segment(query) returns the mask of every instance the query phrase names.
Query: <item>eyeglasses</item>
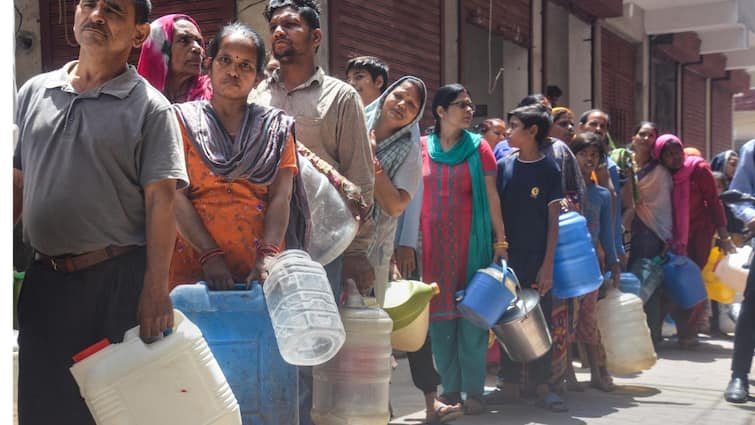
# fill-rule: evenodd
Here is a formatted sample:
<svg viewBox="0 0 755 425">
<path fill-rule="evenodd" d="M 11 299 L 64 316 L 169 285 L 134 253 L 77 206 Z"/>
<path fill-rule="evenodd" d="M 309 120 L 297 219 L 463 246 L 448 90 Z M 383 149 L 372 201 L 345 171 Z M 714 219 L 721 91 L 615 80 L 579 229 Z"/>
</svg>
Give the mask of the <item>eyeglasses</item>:
<svg viewBox="0 0 755 425">
<path fill-rule="evenodd" d="M 448 105 L 451 105 L 456 106 L 463 110 L 468 109 L 470 109 L 474 113 L 476 109 L 476 105 L 473 103 L 465 101 L 454 101 L 456 102 L 452 102 Z"/>
<path fill-rule="evenodd" d="M 558 121 L 560 122 L 556 122 L 556 125 L 563 128 L 573 127 L 574 126 L 573 122 L 569 121 Z"/>
</svg>

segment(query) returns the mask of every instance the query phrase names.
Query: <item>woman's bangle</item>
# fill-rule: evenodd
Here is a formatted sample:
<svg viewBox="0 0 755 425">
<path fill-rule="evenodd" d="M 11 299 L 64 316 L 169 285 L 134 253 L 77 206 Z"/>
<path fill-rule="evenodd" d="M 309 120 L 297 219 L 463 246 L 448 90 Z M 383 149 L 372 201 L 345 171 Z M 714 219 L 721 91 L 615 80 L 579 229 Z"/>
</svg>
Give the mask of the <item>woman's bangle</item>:
<svg viewBox="0 0 755 425">
<path fill-rule="evenodd" d="M 262 257 L 264 256 L 271 255 L 275 256 L 281 252 L 280 248 L 277 245 L 273 244 L 262 244 L 257 250 L 258 257 Z"/>
<path fill-rule="evenodd" d="M 719 240 L 723 242 L 727 242 L 732 240 L 731 236 L 730 235 L 724 238 L 721 238 L 719 235 Z"/>
<path fill-rule="evenodd" d="M 207 251 L 203 254 L 200 257 L 199 262 L 202 266 L 203 265 L 210 259 L 215 257 L 224 255 L 224 251 L 222 249 L 218 248 L 214 248 Z"/>
<path fill-rule="evenodd" d="M 375 169 L 375 175 L 383 173 L 383 169 L 379 160 L 377 157 L 375 157 L 373 158 L 373 162 Z"/>
<path fill-rule="evenodd" d="M 509 244 L 508 242 L 504 240 L 505 241 L 498 241 L 493 244 L 494 249 L 507 249 L 509 248 Z"/>
</svg>

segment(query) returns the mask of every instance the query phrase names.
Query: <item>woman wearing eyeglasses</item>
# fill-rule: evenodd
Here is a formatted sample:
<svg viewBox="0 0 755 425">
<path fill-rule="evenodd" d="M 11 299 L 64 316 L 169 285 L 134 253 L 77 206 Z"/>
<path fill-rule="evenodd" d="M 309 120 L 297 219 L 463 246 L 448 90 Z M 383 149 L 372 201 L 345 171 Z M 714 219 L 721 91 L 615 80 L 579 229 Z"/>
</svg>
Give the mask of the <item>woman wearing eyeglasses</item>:
<svg viewBox="0 0 755 425">
<path fill-rule="evenodd" d="M 475 108 L 467 89 L 459 84 L 449 84 L 437 90 L 432 106 L 435 125 L 434 133 L 422 139 L 424 193 L 421 221 L 423 244 L 422 270 L 423 280 L 438 283 L 441 289 L 440 296 L 433 298 L 430 308 L 431 320 L 430 333 L 435 361 L 444 391 L 440 401 L 452 405 L 461 402 L 460 392 L 464 392 L 468 395 L 463 407 L 466 414 L 479 414 L 485 411 L 482 397 L 486 372 L 486 355 L 488 331 L 477 327 L 460 316 L 456 307 L 455 292 L 464 289 L 476 270 L 507 256 L 507 244 L 495 181 L 496 163 L 491 147 L 480 136 L 469 131 Z"/>
</svg>

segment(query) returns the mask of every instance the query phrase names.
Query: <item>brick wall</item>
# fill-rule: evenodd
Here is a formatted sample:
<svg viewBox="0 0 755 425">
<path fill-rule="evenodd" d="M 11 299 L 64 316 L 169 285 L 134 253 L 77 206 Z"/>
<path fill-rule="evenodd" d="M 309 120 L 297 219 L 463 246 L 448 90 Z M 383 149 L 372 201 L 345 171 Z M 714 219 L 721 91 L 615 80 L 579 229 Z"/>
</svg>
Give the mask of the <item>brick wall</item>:
<svg viewBox="0 0 755 425">
<path fill-rule="evenodd" d="M 705 96 L 705 78 L 685 68 L 682 74 L 682 100 L 681 104 L 682 124 L 682 132 L 681 137 L 685 146 L 698 148 L 701 152 L 705 152 L 705 146 L 706 134 L 705 129 L 706 107 Z"/>
<path fill-rule="evenodd" d="M 603 27 L 601 35 L 601 65 L 602 69 L 601 76 L 602 95 L 601 108 L 610 114 L 612 121 L 611 134 L 617 144 L 624 144 L 630 140 L 633 128 L 636 124 L 635 113 L 635 45 L 625 40 Z"/>
<path fill-rule="evenodd" d="M 712 134 L 711 147 L 711 156 L 728 149 L 732 147 L 733 132 L 732 127 L 733 120 L 732 111 L 732 95 L 729 89 L 728 84 L 724 81 L 715 81 L 712 83 L 711 118 L 711 130 Z"/>
</svg>

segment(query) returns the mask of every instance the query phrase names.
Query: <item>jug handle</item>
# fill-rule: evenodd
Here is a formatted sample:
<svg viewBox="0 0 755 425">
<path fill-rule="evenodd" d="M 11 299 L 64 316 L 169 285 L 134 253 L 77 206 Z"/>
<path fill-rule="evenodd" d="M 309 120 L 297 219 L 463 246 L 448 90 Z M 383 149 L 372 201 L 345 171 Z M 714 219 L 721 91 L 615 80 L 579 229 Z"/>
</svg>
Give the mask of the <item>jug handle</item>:
<svg viewBox="0 0 755 425">
<path fill-rule="evenodd" d="M 513 269 L 508 268 L 506 259 L 501 258 L 501 265 L 503 270 L 502 285 L 505 285 L 505 281 L 507 273 L 511 273 L 512 279 L 515 283 L 517 292 L 516 291 L 516 296 L 512 303 L 516 303 L 519 298 L 519 294 L 521 293 L 522 289 L 520 282 Z M 524 316 L 527 316 L 531 311 L 526 310 L 526 303 L 524 303 Z"/>
</svg>

